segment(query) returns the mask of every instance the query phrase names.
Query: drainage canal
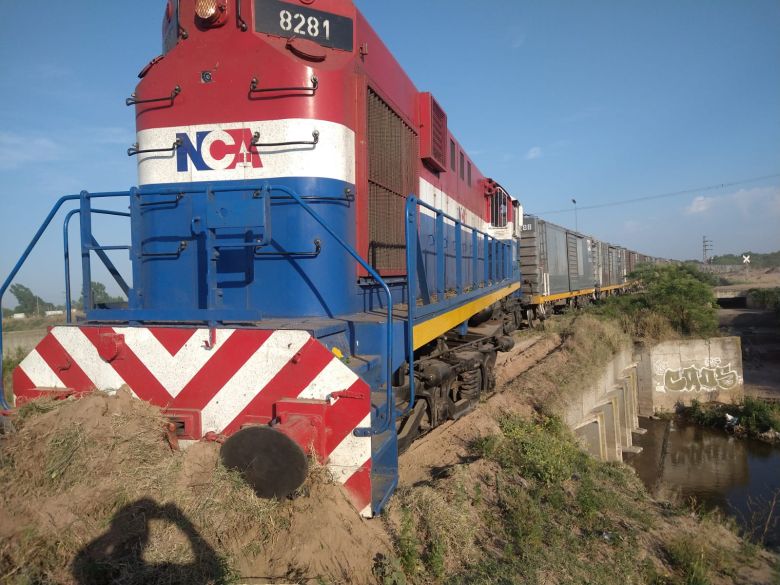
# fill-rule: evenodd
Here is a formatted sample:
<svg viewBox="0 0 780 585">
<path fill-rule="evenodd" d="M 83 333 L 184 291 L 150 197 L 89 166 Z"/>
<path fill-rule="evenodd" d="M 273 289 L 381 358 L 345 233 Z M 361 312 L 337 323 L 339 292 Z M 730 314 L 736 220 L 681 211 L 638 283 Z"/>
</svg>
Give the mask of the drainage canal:
<svg viewBox="0 0 780 585">
<path fill-rule="evenodd" d="M 749 439 L 737 439 L 723 431 L 674 420 L 658 420 L 642 418 L 639 425 L 648 431 L 645 435 L 636 437 L 634 443 L 644 449 L 639 455 L 626 454 L 625 459 L 636 471 L 650 492 L 660 498 L 676 495 L 684 501 L 692 499 L 707 509 L 718 509 L 735 518 L 742 528 L 753 533 L 754 537 L 762 538 L 768 547 L 780 551 L 780 447 Z M 776 500 L 772 510 L 773 496 Z"/>
</svg>

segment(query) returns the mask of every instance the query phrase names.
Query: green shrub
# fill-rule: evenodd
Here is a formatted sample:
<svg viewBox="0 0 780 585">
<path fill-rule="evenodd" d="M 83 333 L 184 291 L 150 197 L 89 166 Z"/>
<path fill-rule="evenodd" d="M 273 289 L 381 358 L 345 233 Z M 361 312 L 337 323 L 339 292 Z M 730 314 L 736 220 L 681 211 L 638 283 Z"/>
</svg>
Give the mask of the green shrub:
<svg viewBox="0 0 780 585">
<path fill-rule="evenodd" d="M 752 289 L 748 291 L 748 296 L 752 303 L 759 307 L 772 311 L 780 315 L 780 288 L 770 288 L 768 289 Z"/>
<path fill-rule="evenodd" d="M 756 398 L 746 397 L 743 402 L 736 404 L 711 404 L 703 405 L 696 400 L 693 400 L 690 407 L 685 408 L 682 412 L 685 417 L 699 425 L 720 428 L 725 428 L 727 419 L 726 414 L 736 418 L 739 426 L 743 428 L 749 436 L 756 436 L 771 430 L 780 431 L 780 405 L 767 402 Z"/>
<path fill-rule="evenodd" d="M 682 573 L 684 585 L 708 585 L 711 583 L 709 575 L 709 564 L 706 552 L 703 547 L 698 545 L 692 537 L 688 536 L 684 536 L 678 538 L 670 543 L 668 547 L 668 552 L 670 563 Z"/>
<path fill-rule="evenodd" d="M 568 432 L 559 418 L 549 417 L 542 417 L 537 423 L 515 418 L 508 418 L 502 421 L 501 427 L 505 439 L 495 455 L 503 467 L 516 467 L 524 477 L 538 481 L 548 486 L 559 483 L 570 478 L 582 463 L 586 456 L 573 441 L 564 440 Z"/>
<path fill-rule="evenodd" d="M 647 513 L 646 492 L 632 471 L 618 465 L 599 462 L 582 452 L 572 433 L 558 417 L 538 415 L 531 421 L 515 416 L 506 416 L 500 423 L 500 434 L 476 442 L 475 449 L 490 461 L 497 463 L 500 470 L 490 481 L 495 484 L 497 495 L 496 508 L 490 510 L 490 517 L 500 519 L 488 527 L 490 554 L 447 581 L 460 584 L 509 584 L 557 582 L 557 576 L 565 576 L 561 583 L 597 583 L 601 585 L 619 585 L 642 582 L 643 568 L 637 561 L 636 536 L 651 526 Z"/>
<path fill-rule="evenodd" d="M 401 530 L 399 540 L 399 554 L 402 566 L 406 574 L 411 575 L 416 575 L 420 558 L 418 550 L 420 544 L 417 537 L 413 518 L 410 510 L 406 509 L 402 511 Z"/>
<path fill-rule="evenodd" d="M 712 275 L 701 272 L 693 265 L 654 265 L 644 264 L 628 277 L 639 283 L 642 292 L 630 296 L 610 297 L 594 308 L 593 312 L 618 320 L 626 332 L 634 337 L 659 340 L 669 337 L 672 330 L 682 335 L 703 336 L 713 335 L 717 330 L 716 302 L 712 290 Z"/>
</svg>

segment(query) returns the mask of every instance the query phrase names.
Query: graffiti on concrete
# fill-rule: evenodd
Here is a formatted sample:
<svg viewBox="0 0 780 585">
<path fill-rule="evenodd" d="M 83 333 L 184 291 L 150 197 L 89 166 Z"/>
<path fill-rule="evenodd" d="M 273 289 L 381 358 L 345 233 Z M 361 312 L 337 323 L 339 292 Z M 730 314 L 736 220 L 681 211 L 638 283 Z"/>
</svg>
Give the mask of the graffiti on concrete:
<svg viewBox="0 0 780 585">
<path fill-rule="evenodd" d="M 676 370 L 665 369 L 662 391 L 681 392 L 704 392 L 727 391 L 736 387 L 740 381 L 737 371 L 733 370 L 731 364 L 721 365 L 719 360 L 707 360 L 705 367 L 698 368 L 694 365 Z"/>
</svg>

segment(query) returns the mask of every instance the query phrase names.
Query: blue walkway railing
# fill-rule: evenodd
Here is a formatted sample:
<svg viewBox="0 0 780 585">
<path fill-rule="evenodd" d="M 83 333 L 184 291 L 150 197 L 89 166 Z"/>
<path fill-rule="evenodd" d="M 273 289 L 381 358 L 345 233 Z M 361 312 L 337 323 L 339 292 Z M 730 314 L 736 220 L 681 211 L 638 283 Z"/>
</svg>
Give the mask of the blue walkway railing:
<svg viewBox="0 0 780 585">
<path fill-rule="evenodd" d="M 73 215 L 89 208 L 89 200 L 123 197 L 129 197 L 130 191 L 120 192 L 92 193 L 82 192 L 77 195 L 69 195 L 61 197 L 55 204 L 22 254 L 6 279 L 0 286 L 0 307 L 6 292 L 38 243 L 64 204 L 73 201 L 80 201 L 80 208 L 67 213 L 64 223 L 64 235 L 63 240 L 66 245 L 64 250 L 67 297 L 66 302 L 67 319 L 70 323 L 71 312 L 69 258 L 67 229 L 69 222 Z M 105 254 L 106 250 L 116 249 L 125 247 L 112 246 L 104 247 L 99 245 L 91 234 L 91 226 L 88 233 L 89 250 L 94 251 L 105 264 L 110 273 L 123 282 L 119 273 Z M 82 264 L 88 266 L 83 281 L 83 292 L 85 303 L 91 298 L 91 285 L 89 265 L 89 252 L 85 258 L 84 245 L 85 229 L 82 221 Z M 5 399 L 4 375 L 2 361 L 0 359 L 0 409 L 7 410 L 11 407 Z M 128 213 L 103 210 L 92 210 L 93 213 L 129 217 Z M 3 326 L 0 318 L 0 358 L 3 354 Z"/>
<path fill-rule="evenodd" d="M 475 297 L 484 295 L 491 289 L 501 288 L 512 277 L 511 244 L 500 240 L 472 226 L 465 225 L 460 219 L 451 216 L 410 194 L 406 200 L 405 215 L 405 228 L 406 264 L 408 283 L 407 343 L 406 352 L 410 370 L 409 375 L 410 397 L 407 409 L 398 416 L 405 416 L 414 406 L 415 394 L 414 371 L 414 327 L 418 321 L 462 304 Z M 419 278 L 418 261 L 423 253 L 419 245 L 419 208 L 426 209 L 434 214 L 435 274 L 436 301 L 427 291 L 428 276 L 423 265 L 421 278 Z M 447 299 L 446 255 L 445 219 L 453 224 L 455 256 L 455 294 Z M 463 232 L 470 232 L 472 276 L 467 284 L 464 279 Z M 421 287 L 422 307 L 417 307 L 417 289 Z M 478 253 L 481 242 L 483 252 L 481 260 Z M 479 274 L 479 262 L 483 262 L 483 272 Z M 471 290 L 465 290 L 466 283 Z"/>
<path fill-rule="evenodd" d="M 393 372 L 392 352 L 393 348 L 393 303 L 391 290 L 388 285 L 371 265 L 361 257 L 359 253 L 336 233 L 319 214 L 318 214 L 304 201 L 302 197 L 292 190 L 282 186 L 270 186 L 266 188 L 268 192 L 275 191 L 284 192 L 294 199 L 304 210 L 332 236 L 337 243 L 367 271 L 384 290 L 387 300 L 386 337 L 385 375 L 386 393 L 386 407 L 384 413 L 379 413 L 380 424 L 378 428 L 366 429 L 356 429 L 355 436 L 365 436 L 382 434 L 389 430 L 394 420 L 393 416 L 395 407 L 392 382 Z"/>
<path fill-rule="evenodd" d="M 88 310 L 93 308 L 91 284 L 91 252 L 95 253 L 123 291 L 129 293 L 130 287 L 107 256 L 106 251 L 130 249 L 130 246 L 100 246 L 92 234 L 92 214 L 126 217 L 130 217 L 130 213 L 91 208 L 91 200 L 115 197 L 130 197 L 139 191 L 134 189 L 125 192 L 91 193 L 83 192 L 78 195 L 67 195 L 57 201 L 0 288 L 0 304 L 5 293 L 54 219 L 65 203 L 79 201 L 79 207 L 68 212 L 63 223 L 63 237 L 67 323 L 71 322 L 72 316 L 69 227 L 71 219 L 76 215 L 80 216 L 81 249 L 84 308 Z M 335 241 L 369 273 L 383 289 L 387 298 L 386 349 L 385 361 L 386 408 L 378 414 L 379 424 L 375 429 L 359 429 L 360 435 L 380 434 L 385 432 L 393 425 L 394 403 L 392 386 L 393 316 L 393 306 L 391 290 L 388 285 L 374 269 L 345 241 L 311 207 L 306 201 L 313 198 L 301 196 L 284 186 L 270 186 L 266 184 L 262 188 L 270 197 L 272 192 L 284 193 L 296 202 L 333 237 Z M 5 399 L 2 364 L 0 362 L 0 409 L 7 410 L 11 407 Z M 202 187 L 184 187 L 158 191 L 157 195 L 168 193 L 197 192 L 203 191 Z M 247 189 L 246 185 L 223 189 L 227 191 Z M 0 355 L 2 355 L 2 324 L 0 320 Z"/>
<path fill-rule="evenodd" d="M 405 358 L 413 371 L 414 349 L 413 330 L 418 321 L 455 307 L 501 286 L 512 276 L 511 245 L 477 229 L 410 195 L 407 199 L 405 211 L 406 225 L 406 261 L 408 293 L 408 335 Z M 91 200 L 132 196 L 137 190 L 120 192 L 88 193 L 64 196 L 57 201 L 0 288 L 0 301 L 37 244 L 65 203 L 79 201 L 79 207 L 68 212 L 64 220 L 63 235 L 67 322 L 71 323 L 71 286 L 68 230 L 71 218 L 78 214 L 80 219 L 82 274 L 82 287 L 85 309 L 93 308 L 91 285 L 91 252 L 95 253 L 123 291 L 128 294 L 130 287 L 107 256 L 106 251 L 126 249 L 130 246 L 100 246 L 92 234 L 92 214 L 129 217 L 130 213 L 91 208 Z M 394 421 L 395 405 L 392 383 L 393 369 L 393 302 L 390 287 L 374 268 L 350 245 L 306 202 L 306 198 L 286 187 L 267 185 L 262 188 L 270 197 L 272 192 L 284 193 L 292 199 L 333 237 L 336 242 L 366 270 L 383 290 L 387 298 L 385 374 L 386 408 L 378 413 L 379 425 L 373 429 L 359 429 L 359 434 L 380 434 L 389 430 Z M 433 240 L 435 244 L 435 302 L 427 291 L 428 278 L 424 266 L 418 271 L 418 258 L 422 253 L 419 244 L 419 208 L 428 209 L 435 219 Z M 455 268 L 454 291 L 448 291 L 446 279 L 447 247 L 445 243 L 445 221 L 451 222 L 454 233 L 454 256 Z M 471 277 L 466 283 L 463 252 L 464 232 L 471 238 Z M 0 363 L 0 409 L 10 409 L 4 394 L 2 365 Z M 414 402 L 414 373 L 410 377 L 410 409 Z M 421 286 L 424 281 L 421 307 L 417 308 L 417 291 Z M 2 355 L 2 325 L 0 321 L 0 355 Z M 190 191 L 195 187 L 185 187 L 175 192 Z M 479 271 L 479 262 L 483 262 L 483 271 Z M 482 245 L 482 257 L 477 253 Z M 447 299 L 448 292 L 455 293 Z"/>
</svg>

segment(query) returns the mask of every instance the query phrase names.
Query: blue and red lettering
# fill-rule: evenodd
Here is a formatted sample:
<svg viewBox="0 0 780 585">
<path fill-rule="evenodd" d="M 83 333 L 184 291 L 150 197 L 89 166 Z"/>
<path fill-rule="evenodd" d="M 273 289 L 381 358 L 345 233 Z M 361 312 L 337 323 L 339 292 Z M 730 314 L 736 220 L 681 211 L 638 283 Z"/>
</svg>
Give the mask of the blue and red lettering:
<svg viewBox="0 0 780 585">
<path fill-rule="evenodd" d="M 263 167 L 257 148 L 252 145 L 253 137 L 250 129 L 200 131 L 196 132 L 194 144 L 190 135 L 186 133 L 177 133 L 177 138 L 182 142 L 177 151 L 177 172 L 186 172 L 190 170 L 190 162 L 196 171 L 232 170 L 240 167 L 259 168 Z"/>
</svg>

